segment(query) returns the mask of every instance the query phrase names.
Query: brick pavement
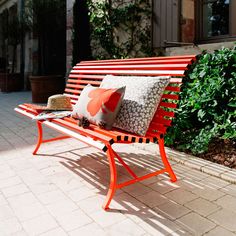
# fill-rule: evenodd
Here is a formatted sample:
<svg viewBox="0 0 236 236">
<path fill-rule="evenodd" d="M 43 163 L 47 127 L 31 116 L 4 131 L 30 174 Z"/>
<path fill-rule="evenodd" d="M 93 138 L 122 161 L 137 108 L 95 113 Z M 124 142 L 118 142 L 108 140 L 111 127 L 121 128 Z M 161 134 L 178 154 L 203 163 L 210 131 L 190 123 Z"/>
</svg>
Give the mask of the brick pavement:
<svg viewBox="0 0 236 236">
<path fill-rule="evenodd" d="M 43 144 L 39 151 L 41 155 L 33 156 L 31 153 L 37 138 L 34 122 L 12 111 L 16 104 L 23 102 L 30 102 L 30 92 L 24 92 L 5 94 L 0 92 L 0 228 L 0 235 L 31 235 L 55 236 L 66 235 L 76 236 L 85 235 L 132 235 L 136 236 L 159 235 L 236 235 L 236 185 L 197 170 L 192 169 L 189 165 L 184 165 L 171 160 L 173 168 L 179 179 L 177 183 L 170 183 L 166 175 L 155 177 L 117 191 L 116 195 L 111 204 L 112 211 L 108 212 L 102 211 L 101 206 L 105 198 L 109 181 L 109 170 L 107 161 L 104 155 L 89 147 L 74 140 L 69 139 L 56 142 Z M 151 150 L 142 150 L 134 146 L 117 146 L 116 148 L 130 166 L 138 171 L 139 173 L 157 168 L 162 164 Z M 128 177 L 123 169 L 118 165 L 119 180 L 124 180 Z M 52 137 L 55 133 L 50 130 L 46 130 L 46 137 Z M 183 154 L 179 154 L 179 159 L 183 160 Z"/>
</svg>

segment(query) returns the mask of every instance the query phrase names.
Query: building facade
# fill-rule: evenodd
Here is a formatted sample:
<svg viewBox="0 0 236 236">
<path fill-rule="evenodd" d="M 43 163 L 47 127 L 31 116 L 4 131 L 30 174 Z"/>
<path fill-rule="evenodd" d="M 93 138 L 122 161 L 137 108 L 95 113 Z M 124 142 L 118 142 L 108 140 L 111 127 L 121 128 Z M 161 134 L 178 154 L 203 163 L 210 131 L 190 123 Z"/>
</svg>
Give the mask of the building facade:
<svg viewBox="0 0 236 236">
<path fill-rule="evenodd" d="M 172 54 L 170 53 L 178 54 L 194 52 L 198 52 L 204 49 L 213 50 L 223 46 L 232 47 L 236 39 L 236 15 L 233 13 L 236 12 L 236 0 L 159 0 L 155 0 L 153 3 L 153 47 L 164 47 L 167 54 Z"/>
<path fill-rule="evenodd" d="M 152 30 L 152 45 L 155 50 L 160 50 L 168 55 L 194 53 L 198 53 L 203 49 L 216 49 L 222 46 L 232 47 L 236 38 L 236 15 L 233 13 L 236 12 L 236 0 L 150 0 L 152 8 L 152 17 L 150 23 Z M 24 65 L 24 73 L 26 78 L 34 69 L 34 61 L 37 60 L 37 52 L 36 43 L 31 33 L 27 33 L 24 39 L 24 48 L 19 41 L 17 48 L 17 58 L 15 67 L 18 72 L 21 70 L 22 62 Z M 64 46 L 66 49 L 66 68 L 67 74 L 71 68 L 73 47 L 72 45 L 73 31 L 73 7 L 76 0 L 67 0 L 66 19 L 66 43 Z M 21 14 L 22 8 L 24 4 L 24 0 L 0 0 L 0 22 L 2 26 L 3 20 L 4 10 L 8 9 L 10 13 L 15 5 L 17 9 L 17 14 Z M 12 63 L 12 48 L 8 52 L 7 56 L 6 52 L 3 29 L 0 26 L 0 58 L 8 57 L 8 64 Z M 126 2 L 133 0 L 121 0 Z"/>
</svg>

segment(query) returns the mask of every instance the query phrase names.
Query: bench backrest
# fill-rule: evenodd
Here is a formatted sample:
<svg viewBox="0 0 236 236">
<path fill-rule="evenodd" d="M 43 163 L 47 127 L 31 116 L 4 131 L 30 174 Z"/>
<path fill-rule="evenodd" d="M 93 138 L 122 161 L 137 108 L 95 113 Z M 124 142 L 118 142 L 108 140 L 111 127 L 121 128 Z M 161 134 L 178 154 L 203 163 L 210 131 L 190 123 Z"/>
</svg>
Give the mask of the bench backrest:
<svg viewBox="0 0 236 236">
<path fill-rule="evenodd" d="M 153 57 L 149 58 L 121 59 L 113 60 L 85 61 L 78 63 L 71 71 L 66 85 L 65 94 L 70 97 L 73 104 L 75 104 L 83 88 L 88 84 L 95 86 L 99 86 L 104 76 L 108 74 L 117 75 L 153 76 L 167 75 L 171 76 L 171 80 L 169 84 L 166 88 L 161 100 L 160 104 L 148 129 L 147 136 L 153 136 L 159 133 L 165 133 L 168 126 L 170 126 L 172 119 L 174 116 L 174 110 L 177 106 L 177 102 L 179 98 L 180 87 L 182 82 L 182 77 L 184 77 L 185 73 L 189 66 L 196 59 L 196 55 L 188 55 L 186 56 Z"/>
</svg>

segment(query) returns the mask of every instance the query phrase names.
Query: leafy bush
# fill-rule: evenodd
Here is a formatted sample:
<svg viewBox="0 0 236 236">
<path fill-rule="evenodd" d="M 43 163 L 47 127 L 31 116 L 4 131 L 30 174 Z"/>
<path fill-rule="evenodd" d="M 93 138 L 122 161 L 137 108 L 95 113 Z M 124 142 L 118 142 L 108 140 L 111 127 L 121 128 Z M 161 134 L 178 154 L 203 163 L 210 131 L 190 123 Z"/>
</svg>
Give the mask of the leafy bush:
<svg viewBox="0 0 236 236">
<path fill-rule="evenodd" d="M 180 101 L 176 119 L 173 121 L 173 125 L 168 132 L 166 139 L 166 144 L 181 150 L 186 150 L 190 151 L 194 154 L 199 154 L 207 151 L 208 149 L 209 143 L 216 139 L 229 139 L 235 142 L 236 138 L 236 47 L 232 49 L 223 48 L 211 54 L 205 52 L 200 55 L 198 60 L 189 71 L 188 75 L 184 79 Z"/>
</svg>

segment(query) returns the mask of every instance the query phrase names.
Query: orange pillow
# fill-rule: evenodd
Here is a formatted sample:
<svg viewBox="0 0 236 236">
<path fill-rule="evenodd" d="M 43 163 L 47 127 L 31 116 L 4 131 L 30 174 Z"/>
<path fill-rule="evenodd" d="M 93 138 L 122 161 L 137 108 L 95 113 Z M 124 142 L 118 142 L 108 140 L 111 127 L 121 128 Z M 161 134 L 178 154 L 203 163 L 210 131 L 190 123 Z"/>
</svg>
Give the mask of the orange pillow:
<svg viewBox="0 0 236 236">
<path fill-rule="evenodd" d="M 87 85 L 83 90 L 80 95 L 79 99 L 75 105 L 72 114 L 73 118 L 79 118 L 86 117 L 91 123 L 96 124 L 107 129 L 111 129 L 117 115 L 119 111 L 124 95 L 125 91 L 125 87 L 110 89 L 101 88 L 90 86 L 92 85 Z"/>
</svg>

